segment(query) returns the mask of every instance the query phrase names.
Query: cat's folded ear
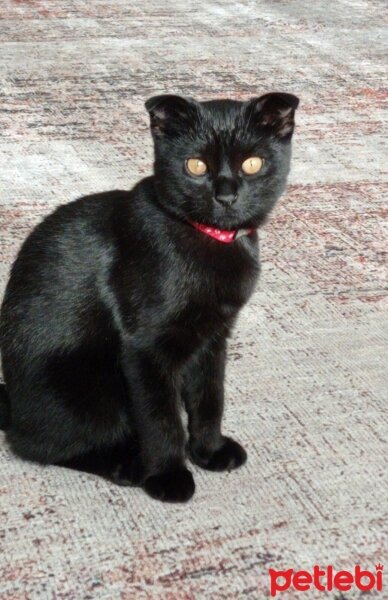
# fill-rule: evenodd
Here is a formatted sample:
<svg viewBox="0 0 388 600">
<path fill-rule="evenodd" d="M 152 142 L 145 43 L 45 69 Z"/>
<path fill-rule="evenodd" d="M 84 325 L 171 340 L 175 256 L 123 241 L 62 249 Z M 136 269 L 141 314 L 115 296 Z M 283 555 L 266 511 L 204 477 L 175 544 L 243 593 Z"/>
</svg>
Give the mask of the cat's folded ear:
<svg viewBox="0 0 388 600">
<path fill-rule="evenodd" d="M 185 97 L 174 95 L 160 95 L 149 98 L 145 103 L 145 107 L 150 114 L 151 130 L 156 137 L 160 137 L 167 133 L 174 133 L 190 125 L 198 114 L 198 103 L 193 99 L 189 97 Z"/>
<path fill-rule="evenodd" d="M 279 139 L 286 140 L 291 138 L 294 128 L 294 115 L 299 103 L 299 99 L 294 95 L 286 93 L 268 93 L 258 98 L 254 98 L 248 102 L 248 107 L 250 115 L 250 121 L 261 128 L 265 128 L 275 134 Z"/>
</svg>

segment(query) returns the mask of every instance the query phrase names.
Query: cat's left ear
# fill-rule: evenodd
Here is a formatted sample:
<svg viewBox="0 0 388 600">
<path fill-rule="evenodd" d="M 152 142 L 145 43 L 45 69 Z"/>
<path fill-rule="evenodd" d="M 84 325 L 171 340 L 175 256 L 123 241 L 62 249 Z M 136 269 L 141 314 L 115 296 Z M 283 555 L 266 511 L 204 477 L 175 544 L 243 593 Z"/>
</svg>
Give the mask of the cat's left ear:
<svg viewBox="0 0 388 600">
<path fill-rule="evenodd" d="M 162 136 L 166 133 L 172 133 L 176 132 L 192 123 L 198 113 L 198 104 L 193 98 L 174 95 L 160 95 L 149 98 L 145 103 L 145 107 L 150 114 L 151 126 L 151 130 L 154 136 L 158 137 Z"/>
<path fill-rule="evenodd" d="M 248 107 L 250 114 L 250 119 L 259 126 L 272 130 L 279 139 L 286 140 L 291 138 L 294 128 L 294 115 L 299 103 L 299 99 L 294 95 L 286 93 L 269 93 L 258 98 L 254 98 L 248 102 Z"/>
</svg>

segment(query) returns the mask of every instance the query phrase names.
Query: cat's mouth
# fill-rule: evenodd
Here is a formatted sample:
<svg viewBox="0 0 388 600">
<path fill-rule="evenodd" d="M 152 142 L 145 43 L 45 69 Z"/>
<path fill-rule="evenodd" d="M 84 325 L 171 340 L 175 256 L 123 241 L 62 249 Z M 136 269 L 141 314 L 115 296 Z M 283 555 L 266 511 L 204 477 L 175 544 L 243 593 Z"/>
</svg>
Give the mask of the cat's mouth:
<svg viewBox="0 0 388 600">
<path fill-rule="evenodd" d="M 214 227 L 208 225 L 204 225 L 193 221 L 189 221 L 190 225 L 203 234 L 206 235 L 223 243 L 232 243 L 237 239 L 241 237 L 246 235 L 250 235 L 254 230 L 253 228 L 235 229 L 229 230 L 231 229 L 224 230 Z"/>
<path fill-rule="evenodd" d="M 250 224 L 247 220 L 247 218 L 243 218 L 241 214 L 237 211 L 233 211 L 229 210 L 222 214 L 214 214 L 208 217 L 204 216 L 198 219 L 192 219 L 206 226 L 228 231 L 234 231 L 241 228 L 250 227 Z"/>
</svg>

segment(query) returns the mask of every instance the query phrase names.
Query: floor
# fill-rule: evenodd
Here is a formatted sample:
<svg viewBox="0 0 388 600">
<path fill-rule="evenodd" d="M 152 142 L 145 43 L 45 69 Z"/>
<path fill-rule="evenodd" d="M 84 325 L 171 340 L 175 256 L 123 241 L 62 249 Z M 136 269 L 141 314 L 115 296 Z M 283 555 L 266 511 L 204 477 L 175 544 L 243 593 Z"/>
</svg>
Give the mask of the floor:
<svg viewBox="0 0 388 600">
<path fill-rule="evenodd" d="M 312 569 L 315 564 L 353 571 L 356 564 L 372 571 L 387 557 L 386 534 L 386 412 L 387 287 L 386 254 L 386 155 L 384 151 L 384 1 L 340 0 L 333 2 L 294 0 L 173 0 L 169 2 L 130 0 L 2 0 L 0 22 L 0 298 L 19 245 L 34 225 L 57 205 L 89 192 L 129 187 L 152 169 L 152 151 L 144 100 L 157 93 L 176 92 L 202 99 L 225 97 L 244 99 L 272 90 L 291 92 L 301 97 L 294 143 L 293 167 L 288 190 L 260 235 L 263 271 L 256 293 L 241 315 L 229 347 L 225 430 L 243 442 L 249 452 L 248 464 L 238 472 L 218 475 L 194 469 L 198 492 L 186 506 L 161 505 L 138 491 L 114 486 L 89 475 L 21 462 L 11 455 L 0 432 L 0 600 L 70 599 L 187 600 L 259 599 L 270 597 L 268 569 Z M 354 587 L 348 593 L 305 592 L 304 598 L 358 599 L 365 596 Z M 277 596 L 289 599 L 302 597 L 291 589 Z"/>
</svg>

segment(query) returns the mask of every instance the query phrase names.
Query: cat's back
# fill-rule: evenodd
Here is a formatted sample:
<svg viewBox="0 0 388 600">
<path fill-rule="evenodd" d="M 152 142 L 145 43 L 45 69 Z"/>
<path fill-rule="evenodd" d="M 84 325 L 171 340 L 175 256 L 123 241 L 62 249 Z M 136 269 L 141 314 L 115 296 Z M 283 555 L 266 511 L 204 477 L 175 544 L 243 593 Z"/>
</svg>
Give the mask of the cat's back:
<svg viewBox="0 0 388 600">
<path fill-rule="evenodd" d="M 30 284 L 38 284 L 40 279 L 48 274 L 61 276 L 61 269 L 66 269 L 74 275 L 81 272 L 85 273 L 94 265 L 101 249 L 109 241 L 112 216 L 118 204 L 127 204 L 130 192 L 122 190 L 115 190 L 81 197 L 58 207 L 41 221 L 32 231 L 25 240 L 21 247 L 11 270 L 9 285 L 15 284 L 18 279 L 23 278 L 26 287 Z"/>
<path fill-rule="evenodd" d="M 65 343 L 72 340 L 78 327 L 80 335 L 87 326 L 90 315 L 103 315 L 105 308 L 97 299 L 96 288 L 100 270 L 111 261 L 112 218 L 119 205 L 127 205 L 130 192 L 117 190 L 83 197 L 69 203 L 60 206 L 40 222 L 25 240 L 12 267 L 0 314 L 0 341 L 2 346 L 16 345 L 19 337 L 32 340 L 39 338 L 60 338 Z"/>
</svg>

